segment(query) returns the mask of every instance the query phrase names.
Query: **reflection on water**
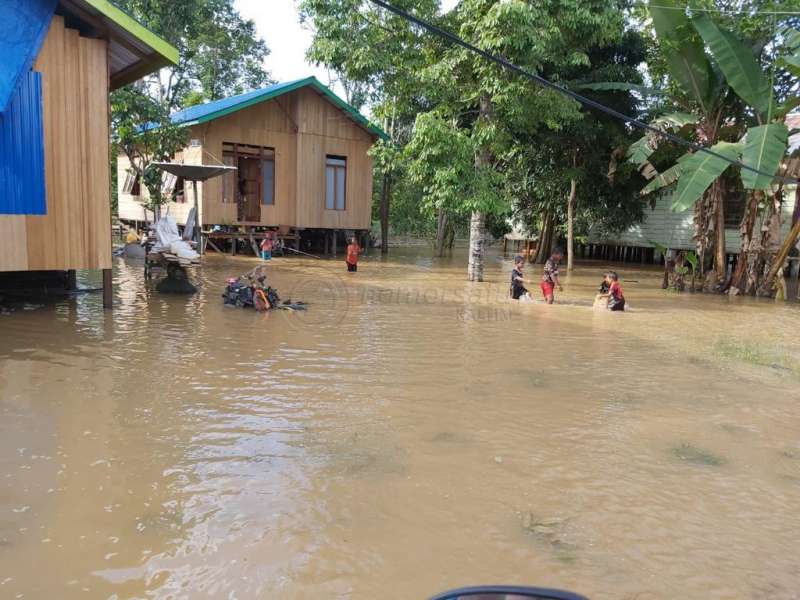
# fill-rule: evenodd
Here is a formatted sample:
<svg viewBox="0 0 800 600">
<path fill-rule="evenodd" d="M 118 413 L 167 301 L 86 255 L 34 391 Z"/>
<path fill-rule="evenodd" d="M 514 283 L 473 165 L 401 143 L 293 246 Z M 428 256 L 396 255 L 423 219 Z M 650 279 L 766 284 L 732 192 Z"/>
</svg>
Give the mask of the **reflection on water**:
<svg viewBox="0 0 800 600">
<path fill-rule="evenodd" d="M 519 305 L 505 299 L 510 263 L 492 255 L 485 285 L 464 282 L 464 256 L 434 261 L 422 250 L 398 250 L 387 262 L 370 255 L 356 275 L 348 275 L 339 261 L 276 259 L 267 267 L 281 294 L 312 303 L 309 312 L 257 314 L 221 305 L 222 281 L 255 265 L 251 258 L 206 257 L 199 294 L 190 298 L 160 296 L 144 285 L 140 266 L 120 261 L 116 267 L 117 305 L 113 314 L 103 312 L 96 295 L 0 319 L 0 598 L 34 598 L 424 598 L 444 589 L 478 583 L 532 584 L 573 589 L 596 599 L 739 598 L 796 599 L 800 529 L 800 381 L 797 307 L 762 301 L 663 293 L 657 271 L 620 268 L 631 311 L 623 314 L 592 311 L 590 303 L 604 265 L 583 265 L 566 280 L 559 306 Z"/>
</svg>

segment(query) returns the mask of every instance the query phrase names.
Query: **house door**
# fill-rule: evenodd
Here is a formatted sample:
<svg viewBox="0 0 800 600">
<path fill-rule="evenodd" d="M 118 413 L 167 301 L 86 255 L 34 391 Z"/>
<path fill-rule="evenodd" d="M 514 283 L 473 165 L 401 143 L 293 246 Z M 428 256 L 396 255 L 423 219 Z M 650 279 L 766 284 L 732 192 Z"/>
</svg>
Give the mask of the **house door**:
<svg viewBox="0 0 800 600">
<path fill-rule="evenodd" d="M 258 158 L 240 157 L 238 166 L 239 182 L 239 191 L 240 197 L 238 207 L 238 220 L 244 222 L 260 222 L 261 218 L 261 198 L 262 194 L 261 187 L 261 162 Z"/>
</svg>

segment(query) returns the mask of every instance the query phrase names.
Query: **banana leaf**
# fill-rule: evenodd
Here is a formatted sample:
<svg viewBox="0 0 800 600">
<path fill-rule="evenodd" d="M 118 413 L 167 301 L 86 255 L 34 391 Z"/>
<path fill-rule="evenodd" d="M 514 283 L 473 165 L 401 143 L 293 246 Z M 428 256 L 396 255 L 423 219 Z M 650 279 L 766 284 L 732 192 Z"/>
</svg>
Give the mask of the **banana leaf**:
<svg viewBox="0 0 800 600">
<path fill-rule="evenodd" d="M 650 136 L 646 133 L 645 135 L 630 145 L 626 154 L 628 161 L 641 167 L 643 165 L 647 163 L 654 150 L 650 144 Z"/>
<path fill-rule="evenodd" d="M 769 173 L 775 174 L 785 154 L 788 143 L 788 127 L 783 123 L 771 123 L 766 125 L 749 128 L 746 135 L 742 161 L 747 166 Z M 752 172 L 746 169 L 742 169 L 741 176 L 744 187 L 748 189 L 765 190 L 771 185 L 773 177 Z"/>
<path fill-rule="evenodd" d="M 705 52 L 702 40 L 684 12 L 685 4 L 676 0 L 659 0 L 658 5 L 650 5 L 648 9 L 671 76 L 680 86 L 686 94 L 697 102 L 705 113 L 710 109 L 711 79 L 711 66 Z"/>
<path fill-rule="evenodd" d="M 728 83 L 738 96 L 760 113 L 766 115 L 769 111 L 772 96 L 770 83 L 763 73 L 750 48 L 728 31 L 720 29 L 706 13 L 692 19 L 695 28 L 708 46 L 716 62 L 723 73 Z"/>
<path fill-rule="evenodd" d="M 672 212 L 683 212 L 694 204 L 708 188 L 725 170 L 731 164 L 727 160 L 701 151 L 691 154 L 684 155 L 679 161 L 682 170 L 673 199 Z M 731 161 L 738 160 L 743 145 L 724 142 L 719 142 L 710 149 Z"/>
<path fill-rule="evenodd" d="M 691 124 L 695 124 L 699 119 L 698 115 L 681 112 L 672 112 L 658 117 L 652 121 L 652 124 L 662 130 L 673 129 L 680 129 L 685 126 Z"/>
<path fill-rule="evenodd" d="M 644 196 L 664 187 L 672 184 L 678 180 L 682 172 L 682 165 L 677 163 L 665 171 L 659 174 L 653 179 L 640 191 L 640 195 Z"/>
</svg>

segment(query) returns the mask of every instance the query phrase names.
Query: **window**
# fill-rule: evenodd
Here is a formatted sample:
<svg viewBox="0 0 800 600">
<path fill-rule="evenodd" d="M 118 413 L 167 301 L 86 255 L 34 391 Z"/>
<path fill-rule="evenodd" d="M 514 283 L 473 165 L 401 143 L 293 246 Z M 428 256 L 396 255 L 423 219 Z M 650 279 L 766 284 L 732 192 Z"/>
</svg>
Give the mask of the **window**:
<svg viewBox="0 0 800 600">
<path fill-rule="evenodd" d="M 161 191 L 164 196 L 169 197 L 173 194 L 176 186 L 178 177 L 177 176 L 166 171 L 162 171 L 162 180 Z"/>
<path fill-rule="evenodd" d="M 140 189 L 139 178 L 137 174 L 128 171 L 123 185 L 122 193 L 129 194 L 135 196 L 140 196 Z"/>
<path fill-rule="evenodd" d="M 326 200 L 325 208 L 328 210 L 345 210 L 346 172 L 346 157 L 328 155 L 326 161 Z"/>
<path fill-rule="evenodd" d="M 235 191 L 236 187 L 236 171 L 227 171 L 222 177 L 222 186 L 223 192 L 222 203 L 235 203 L 236 201 Z M 227 166 L 236 166 L 234 163 L 234 159 L 233 155 L 223 155 L 223 164 Z"/>
<path fill-rule="evenodd" d="M 274 205 L 274 174 L 275 164 L 273 160 L 262 160 L 262 203 L 265 205 Z"/>
</svg>

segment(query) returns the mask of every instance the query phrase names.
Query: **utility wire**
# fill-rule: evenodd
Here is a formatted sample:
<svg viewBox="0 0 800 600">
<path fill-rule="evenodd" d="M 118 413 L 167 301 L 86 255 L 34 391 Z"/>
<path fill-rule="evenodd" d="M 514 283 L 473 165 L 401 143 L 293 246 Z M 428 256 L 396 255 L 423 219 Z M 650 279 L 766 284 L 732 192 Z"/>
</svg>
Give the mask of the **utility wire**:
<svg viewBox="0 0 800 600">
<path fill-rule="evenodd" d="M 371 2 L 410 22 L 415 24 L 432 33 L 483 57 L 507 69 L 532 80 L 542 86 L 567 96 L 586 106 L 593 108 L 625 122 L 637 128 L 654 133 L 676 143 L 690 148 L 698 152 L 702 152 L 741 168 L 789 184 L 795 184 L 800 183 L 797 179 L 768 173 L 727 157 L 701 145 L 684 139 L 659 129 L 548 80 L 517 65 L 503 58 L 490 53 L 477 47 L 451 32 L 441 28 L 415 16 L 383 0 L 368 0 Z"/>
</svg>

